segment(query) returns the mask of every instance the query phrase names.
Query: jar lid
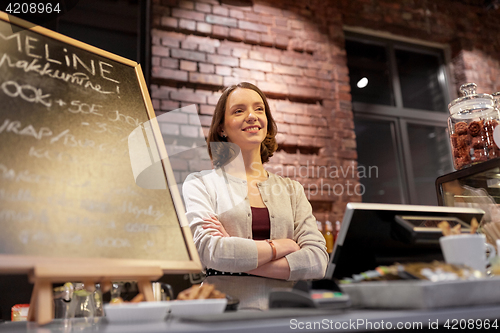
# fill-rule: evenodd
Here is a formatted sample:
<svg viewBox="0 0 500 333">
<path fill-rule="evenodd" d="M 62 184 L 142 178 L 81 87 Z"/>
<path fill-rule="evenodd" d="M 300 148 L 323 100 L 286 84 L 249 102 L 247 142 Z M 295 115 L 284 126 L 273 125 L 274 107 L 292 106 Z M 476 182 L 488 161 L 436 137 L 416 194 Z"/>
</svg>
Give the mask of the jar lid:
<svg viewBox="0 0 500 333">
<path fill-rule="evenodd" d="M 494 98 L 495 101 L 495 105 L 498 107 L 500 104 L 500 91 L 498 92 L 494 92 L 496 93 L 491 94 Z"/>
<path fill-rule="evenodd" d="M 452 101 L 448 106 L 449 110 L 451 114 L 467 110 L 468 111 L 472 111 L 476 109 L 480 109 L 489 108 L 494 106 L 494 99 L 492 95 L 486 94 L 480 94 L 476 93 L 477 84 L 473 83 L 463 84 L 460 88 L 461 93 L 462 91 L 463 96 Z"/>
</svg>

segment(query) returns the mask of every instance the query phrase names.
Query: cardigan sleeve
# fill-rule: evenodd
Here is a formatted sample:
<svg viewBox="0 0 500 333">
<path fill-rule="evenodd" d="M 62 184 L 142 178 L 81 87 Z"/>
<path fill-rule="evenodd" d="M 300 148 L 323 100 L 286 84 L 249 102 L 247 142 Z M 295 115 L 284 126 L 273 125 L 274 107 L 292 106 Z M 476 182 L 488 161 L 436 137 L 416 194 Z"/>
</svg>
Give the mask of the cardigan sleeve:
<svg viewBox="0 0 500 333">
<path fill-rule="evenodd" d="M 193 235 L 193 239 L 204 268 L 212 268 L 220 271 L 233 272 L 244 272 L 257 268 L 258 264 L 258 257 L 257 246 L 253 240 L 239 237 L 230 237 L 210 236 L 214 229 L 203 229 L 202 226 L 210 223 L 203 220 L 211 215 L 217 216 L 215 199 L 216 185 L 207 184 L 204 176 L 200 173 L 195 173 L 188 176 L 183 185 L 183 195 L 185 203 L 187 219 Z M 212 191 L 208 191 L 210 187 Z"/>
<path fill-rule="evenodd" d="M 291 197 L 295 209 L 294 224 L 294 239 L 301 249 L 286 256 L 290 269 L 290 275 L 288 280 L 292 281 L 304 279 L 320 279 L 324 277 L 329 259 L 326 249 L 326 245 L 324 237 L 319 231 L 317 227 L 316 220 L 312 213 L 312 207 L 305 195 L 304 188 L 300 183 L 293 181 L 295 191 L 295 195 Z"/>
</svg>

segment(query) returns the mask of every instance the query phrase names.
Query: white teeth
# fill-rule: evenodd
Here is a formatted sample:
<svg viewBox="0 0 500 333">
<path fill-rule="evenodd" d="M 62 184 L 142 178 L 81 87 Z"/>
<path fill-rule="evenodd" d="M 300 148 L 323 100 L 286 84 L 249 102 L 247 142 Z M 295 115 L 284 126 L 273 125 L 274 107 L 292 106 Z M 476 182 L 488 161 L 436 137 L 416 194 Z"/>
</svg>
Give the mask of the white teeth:
<svg viewBox="0 0 500 333">
<path fill-rule="evenodd" d="M 259 130 L 259 127 L 253 127 L 249 128 L 247 128 L 243 131 L 245 131 Z"/>
</svg>

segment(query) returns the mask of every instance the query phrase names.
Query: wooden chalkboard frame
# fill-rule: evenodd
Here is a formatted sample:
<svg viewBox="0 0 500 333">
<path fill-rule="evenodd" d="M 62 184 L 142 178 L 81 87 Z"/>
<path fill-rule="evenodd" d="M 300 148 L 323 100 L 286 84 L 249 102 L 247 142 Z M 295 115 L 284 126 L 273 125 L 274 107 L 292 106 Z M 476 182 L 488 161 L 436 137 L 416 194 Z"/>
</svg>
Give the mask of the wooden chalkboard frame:
<svg viewBox="0 0 500 333">
<path fill-rule="evenodd" d="M 134 68 L 148 117 L 150 121 L 160 155 L 167 157 L 162 160 L 164 174 L 171 196 L 189 257 L 188 261 L 175 261 L 128 259 L 100 258 L 78 258 L 44 257 L 21 255 L 12 255 L 0 254 L 0 274 L 22 274 L 32 272 L 35 267 L 48 265 L 52 266 L 56 265 L 60 267 L 80 265 L 84 266 L 113 267 L 160 267 L 164 274 L 176 274 L 200 272 L 202 267 L 197 250 L 192 239 L 192 234 L 188 225 L 182 200 L 177 188 L 175 178 L 171 167 L 160 130 L 155 118 L 154 110 L 140 65 L 135 62 L 55 32 L 33 24 L 0 11 L 0 20 L 65 43 Z"/>
</svg>

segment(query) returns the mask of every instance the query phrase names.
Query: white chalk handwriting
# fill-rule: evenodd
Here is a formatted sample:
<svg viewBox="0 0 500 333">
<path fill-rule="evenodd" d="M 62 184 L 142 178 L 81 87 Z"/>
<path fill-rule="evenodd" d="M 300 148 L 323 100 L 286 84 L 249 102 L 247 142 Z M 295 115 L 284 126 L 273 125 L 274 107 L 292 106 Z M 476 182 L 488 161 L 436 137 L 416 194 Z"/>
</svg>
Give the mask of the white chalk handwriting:
<svg viewBox="0 0 500 333">
<path fill-rule="evenodd" d="M 38 213 L 33 211 L 31 208 L 26 211 L 19 211 L 12 209 L 4 209 L 0 210 L 0 222 L 4 223 L 9 222 L 13 222 L 20 223 L 33 221 L 39 223 L 48 224 L 48 218 L 47 211 L 44 209 Z"/>
<path fill-rule="evenodd" d="M 131 202 L 124 202 L 121 208 L 121 212 L 126 213 L 134 214 L 136 218 L 138 218 L 144 215 L 145 216 L 150 216 L 155 218 L 156 219 L 160 219 L 160 218 L 165 215 L 160 211 L 158 210 L 154 210 L 152 205 L 151 205 L 147 208 L 141 208 L 135 205 Z"/>
<path fill-rule="evenodd" d="M 131 247 L 130 241 L 128 239 L 118 238 L 109 237 L 103 238 L 98 237 L 97 239 L 96 237 L 94 244 L 99 247 L 109 247 L 116 248 Z"/>
<path fill-rule="evenodd" d="M 50 176 L 37 174 L 33 173 L 28 170 L 17 171 L 5 165 L 0 163 L 0 178 L 3 180 L 33 184 L 37 184 L 44 183 L 54 184 L 59 183 L 65 186 L 69 186 L 73 187 L 82 188 L 90 186 L 91 182 L 90 180 L 78 180 L 66 179 L 60 175 L 56 178 Z"/>
<path fill-rule="evenodd" d="M 45 127 L 40 127 L 37 131 L 32 125 L 28 125 L 23 127 L 20 121 L 12 121 L 6 118 L 0 126 L 0 133 L 5 132 L 11 132 L 16 134 L 21 135 L 31 136 L 38 140 L 42 139 L 43 137 L 50 136 L 53 134 L 49 128 Z"/>
<path fill-rule="evenodd" d="M 13 98 L 20 97 L 24 100 L 31 103 L 39 103 L 47 107 L 51 107 L 52 101 L 47 99 L 52 95 L 48 94 L 43 95 L 42 89 L 34 87 L 28 84 L 22 85 L 14 81 L 5 81 L 0 85 L 0 89 L 7 95 Z"/>
<path fill-rule="evenodd" d="M 160 226 L 156 225 L 151 225 L 143 223 L 129 223 L 125 224 L 124 228 L 127 232 L 136 233 L 149 233 L 158 232 L 160 228 Z"/>
<path fill-rule="evenodd" d="M 38 59 L 34 59 L 30 62 L 25 60 L 19 60 L 13 59 L 5 52 L 0 59 L 0 68 L 5 64 L 9 67 L 22 69 L 25 73 L 34 72 L 41 76 L 45 76 L 87 88 L 88 88 L 102 94 L 112 94 L 119 93 L 119 89 L 111 90 L 103 90 L 103 86 L 92 82 L 87 74 L 81 72 L 69 73 L 62 72 L 59 70 L 50 68 L 51 64 L 48 62 L 44 64 L 39 63 Z"/>
<path fill-rule="evenodd" d="M 83 103 L 77 100 L 75 100 L 71 102 L 72 108 L 68 108 L 68 111 L 75 114 L 79 113 L 84 114 L 91 114 L 99 116 L 104 116 L 100 113 L 98 113 L 99 109 L 99 108 L 103 107 L 100 105 Z"/>
<path fill-rule="evenodd" d="M 70 232 L 52 233 L 41 230 L 32 230 L 24 229 L 19 232 L 18 237 L 19 241 L 24 244 L 35 243 L 42 245 L 47 245 L 60 244 L 77 245 L 82 243 L 82 236 L 75 232 Z"/>
<path fill-rule="evenodd" d="M 32 190 L 27 189 L 23 189 L 21 188 L 16 191 L 9 191 L 5 189 L 1 188 L 0 189 L 0 200 L 2 201 L 19 202 L 25 201 L 23 202 L 34 202 L 36 199 L 32 196 L 31 191 Z"/>
</svg>

